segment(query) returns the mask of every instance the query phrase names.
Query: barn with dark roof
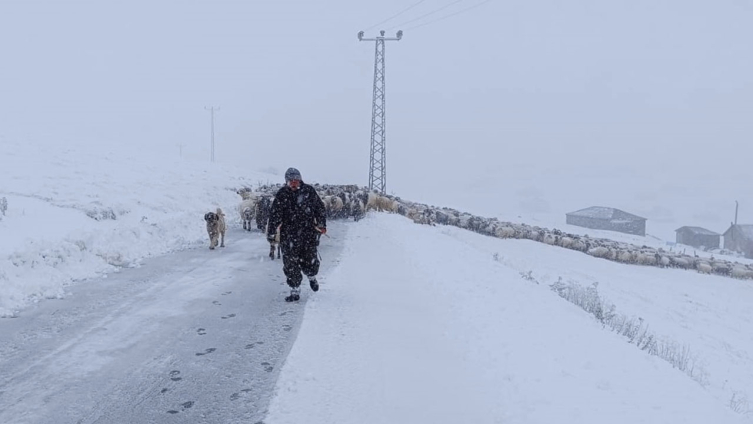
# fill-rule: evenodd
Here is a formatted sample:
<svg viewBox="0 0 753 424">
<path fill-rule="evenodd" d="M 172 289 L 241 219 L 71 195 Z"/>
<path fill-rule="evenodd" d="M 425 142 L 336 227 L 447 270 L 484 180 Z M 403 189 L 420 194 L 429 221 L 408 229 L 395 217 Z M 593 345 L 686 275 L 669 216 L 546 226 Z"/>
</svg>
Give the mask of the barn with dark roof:
<svg viewBox="0 0 753 424">
<path fill-rule="evenodd" d="M 744 225 L 732 224 L 727 231 L 723 234 L 724 240 L 724 248 L 728 250 L 740 252 L 744 254 L 746 258 L 753 258 L 753 225 Z"/>
<path fill-rule="evenodd" d="M 602 230 L 615 231 L 630 234 L 645 236 L 646 224 L 646 219 L 636 215 L 611 207 L 592 206 L 591 207 L 572 212 L 566 214 L 566 223 L 587 228 Z"/>
<path fill-rule="evenodd" d="M 684 226 L 676 230 L 676 242 L 679 243 L 699 248 L 712 249 L 720 248 L 720 234 L 701 227 L 689 226 Z"/>
</svg>

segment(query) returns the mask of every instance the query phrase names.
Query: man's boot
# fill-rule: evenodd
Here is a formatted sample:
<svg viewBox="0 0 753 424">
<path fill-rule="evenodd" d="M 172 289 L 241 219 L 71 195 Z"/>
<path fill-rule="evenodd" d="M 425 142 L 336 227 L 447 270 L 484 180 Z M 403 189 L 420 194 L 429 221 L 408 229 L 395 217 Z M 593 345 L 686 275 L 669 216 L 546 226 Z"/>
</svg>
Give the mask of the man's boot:
<svg viewBox="0 0 753 424">
<path fill-rule="evenodd" d="M 309 277 L 310 285 L 311 289 L 315 292 L 317 292 L 319 289 L 319 285 L 317 280 L 316 277 Z"/>
<path fill-rule="evenodd" d="M 295 288 L 291 288 L 291 292 L 290 295 L 285 297 L 285 301 L 288 302 L 298 301 L 300 298 L 300 289 L 301 288 L 297 287 Z"/>
</svg>

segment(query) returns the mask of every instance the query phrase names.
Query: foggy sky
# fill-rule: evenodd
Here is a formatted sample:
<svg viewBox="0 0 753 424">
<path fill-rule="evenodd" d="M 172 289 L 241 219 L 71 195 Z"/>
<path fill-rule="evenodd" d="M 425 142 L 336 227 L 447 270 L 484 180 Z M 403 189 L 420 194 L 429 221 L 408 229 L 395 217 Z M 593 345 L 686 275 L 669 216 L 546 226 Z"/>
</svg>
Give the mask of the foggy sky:
<svg viewBox="0 0 753 424">
<path fill-rule="evenodd" d="M 615 170 L 628 175 L 669 175 L 695 168 L 698 175 L 750 180 L 749 162 L 753 132 L 753 2 L 746 0 L 699 1 L 493 0 L 466 13 L 414 29 L 409 28 L 482 1 L 466 0 L 422 20 L 400 24 L 448 4 L 451 0 L 427 0 L 405 14 L 365 34 L 373 37 L 379 28 L 405 31 L 403 40 L 387 44 L 387 191 L 417 195 L 431 186 L 447 183 L 482 185 L 539 170 L 557 178 L 584 177 Z M 298 166 L 306 179 L 323 182 L 367 184 L 374 52 L 374 42 L 358 42 L 356 34 L 407 7 L 414 1 L 326 1 L 134 0 L 128 1 L 0 0 L 0 135 L 39 144 L 75 142 L 149 147 L 148 153 L 178 158 L 180 144 L 185 158 L 209 160 L 210 118 L 205 106 L 217 106 L 215 134 L 217 162 L 283 171 L 289 166 Z"/>
</svg>

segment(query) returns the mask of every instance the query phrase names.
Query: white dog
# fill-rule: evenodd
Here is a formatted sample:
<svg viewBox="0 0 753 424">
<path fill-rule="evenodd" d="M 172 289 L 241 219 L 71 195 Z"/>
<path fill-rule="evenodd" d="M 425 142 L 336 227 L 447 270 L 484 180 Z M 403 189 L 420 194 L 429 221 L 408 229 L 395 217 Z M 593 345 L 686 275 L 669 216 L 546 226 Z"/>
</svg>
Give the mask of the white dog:
<svg viewBox="0 0 753 424">
<path fill-rule="evenodd" d="M 207 230 L 210 240 L 210 244 L 209 249 L 214 250 L 220 240 L 220 247 L 225 247 L 224 242 L 224 238 L 226 230 L 225 215 L 219 206 L 215 212 L 209 212 L 204 215 L 204 218 L 207 224 Z"/>
</svg>

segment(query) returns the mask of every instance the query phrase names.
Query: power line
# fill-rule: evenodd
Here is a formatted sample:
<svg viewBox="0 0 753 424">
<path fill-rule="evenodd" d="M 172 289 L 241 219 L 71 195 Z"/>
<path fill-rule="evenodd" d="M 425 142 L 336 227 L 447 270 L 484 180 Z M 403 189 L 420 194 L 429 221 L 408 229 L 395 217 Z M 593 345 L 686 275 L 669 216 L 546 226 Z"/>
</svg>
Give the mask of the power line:
<svg viewBox="0 0 753 424">
<path fill-rule="evenodd" d="M 395 18 L 410 10 L 424 2 L 426 0 L 419 0 L 419 1 L 411 5 L 394 15 L 393 15 L 386 19 L 363 30 L 367 31 L 374 28 Z"/>
<path fill-rule="evenodd" d="M 401 27 L 407 24 L 418 21 L 426 17 L 434 14 L 451 6 L 463 1 L 465 0 L 455 0 L 455 1 L 418 17 L 404 22 L 400 24 L 393 26 L 387 29 L 390 30 L 399 27 Z"/>
<path fill-rule="evenodd" d="M 434 20 L 413 26 L 405 29 L 407 30 L 411 30 L 415 29 L 434 23 L 438 22 L 443 20 L 457 15 L 468 11 L 475 8 L 492 1 L 493 0 L 484 0 L 484 1 L 461 10 Z"/>
</svg>

